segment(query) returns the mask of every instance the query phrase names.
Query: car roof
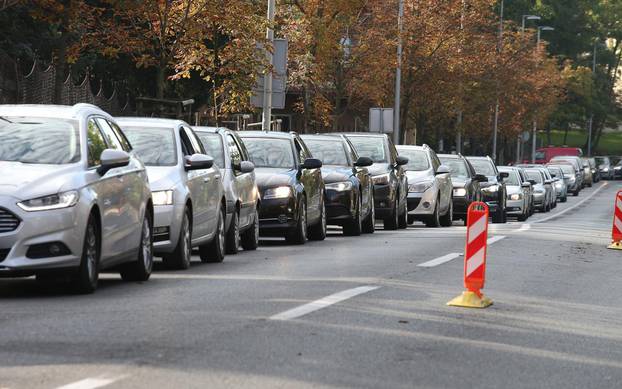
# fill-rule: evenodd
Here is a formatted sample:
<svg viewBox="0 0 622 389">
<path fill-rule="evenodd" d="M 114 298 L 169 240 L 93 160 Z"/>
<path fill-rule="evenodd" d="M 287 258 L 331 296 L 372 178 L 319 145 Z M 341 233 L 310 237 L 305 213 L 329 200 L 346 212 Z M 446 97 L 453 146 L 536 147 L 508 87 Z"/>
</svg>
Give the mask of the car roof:
<svg viewBox="0 0 622 389">
<path fill-rule="evenodd" d="M 184 125 L 190 127 L 187 123 L 181 120 L 175 119 L 162 118 L 142 117 L 119 117 L 115 118 L 120 125 L 136 127 L 140 127 L 147 126 L 161 128 L 167 128 L 176 127 L 180 125 Z"/>
<path fill-rule="evenodd" d="M 10 105 L 0 105 L 0 116 L 18 116 L 35 117 L 48 118 L 71 119 L 76 119 L 83 115 L 94 114 L 98 114 L 106 117 L 112 120 L 112 116 L 107 113 L 100 108 L 92 104 L 80 103 L 72 106 L 66 105 L 54 105 L 32 104 Z"/>
<path fill-rule="evenodd" d="M 343 138 L 336 136 L 332 135 L 316 134 L 301 134 L 300 136 L 303 140 L 308 139 L 320 140 L 331 141 L 337 141 L 344 142 Z"/>
<path fill-rule="evenodd" d="M 472 160 L 492 160 L 487 156 L 466 156 L 467 159 Z"/>
<path fill-rule="evenodd" d="M 213 133 L 217 133 L 220 131 L 230 131 L 230 129 L 224 127 L 220 127 L 200 126 L 192 126 L 192 129 L 196 132 Z"/>
<path fill-rule="evenodd" d="M 519 170 L 520 168 L 521 167 L 511 166 L 497 166 L 498 170 Z"/>
<path fill-rule="evenodd" d="M 241 131 L 237 133 L 241 137 L 259 137 L 268 138 L 287 139 L 291 139 L 294 135 L 294 134 L 286 132 L 270 131 Z"/>
<path fill-rule="evenodd" d="M 400 149 L 405 150 L 416 150 L 425 151 L 429 150 L 429 147 L 425 146 L 413 145 L 396 145 L 396 147 L 399 151 Z"/>
<path fill-rule="evenodd" d="M 465 157 L 459 154 L 438 154 L 436 155 L 440 158 L 446 158 L 462 159 L 466 159 Z"/>
<path fill-rule="evenodd" d="M 338 135 L 340 134 L 345 135 L 349 137 L 351 136 L 366 137 L 371 137 L 382 138 L 387 139 L 387 134 L 376 133 L 356 132 L 341 132 L 339 133 L 334 133 L 332 134 Z"/>
</svg>

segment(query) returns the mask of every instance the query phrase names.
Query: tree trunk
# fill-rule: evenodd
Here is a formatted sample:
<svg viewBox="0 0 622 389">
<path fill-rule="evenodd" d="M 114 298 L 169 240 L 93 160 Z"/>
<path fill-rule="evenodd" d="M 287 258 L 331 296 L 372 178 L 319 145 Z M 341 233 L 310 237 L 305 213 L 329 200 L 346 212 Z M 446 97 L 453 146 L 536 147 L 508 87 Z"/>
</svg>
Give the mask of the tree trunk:
<svg viewBox="0 0 622 389">
<path fill-rule="evenodd" d="M 156 98 L 160 99 L 164 98 L 166 82 L 166 67 L 163 60 L 162 62 L 161 60 L 156 72 Z"/>
</svg>

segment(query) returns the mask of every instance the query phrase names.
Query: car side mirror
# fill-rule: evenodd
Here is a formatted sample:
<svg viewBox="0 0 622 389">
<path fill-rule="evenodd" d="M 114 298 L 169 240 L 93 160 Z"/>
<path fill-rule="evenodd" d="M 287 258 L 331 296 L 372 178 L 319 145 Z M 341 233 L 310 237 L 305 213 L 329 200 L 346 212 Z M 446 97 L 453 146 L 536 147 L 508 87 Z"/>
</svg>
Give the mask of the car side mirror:
<svg viewBox="0 0 622 389">
<path fill-rule="evenodd" d="M 373 165 L 373 163 L 374 163 L 372 159 L 368 157 L 359 157 L 357 161 L 355 162 L 354 166 L 359 167 L 367 167 Z"/>
<path fill-rule="evenodd" d="M 488 178 L 485 176 L 480 174 L 476 174 L 475 176 L 475 180 L 481 183 L 486 182 L 488 182 Z"/>
<path fill-rule="evenodd" d="M 214 163 L 214 159 L 204 154 L 194 154 L 185 158 L 185 169 L 186 171 L 207 169 L 211 168 Z"/>
<path fill-rule="evenodd" d="M 450 169 L 445 165 L 440 165 L 435 174 L 437 175 L 448 174 L 450 173 Z"/>
<path fill-rule="evenodd" d="M 526 188 L 527 189 L 531 187 L 533 185 L 529 182 L 523 182 L 521 185 L 522 188 Z"/>
<path fill-rule="evenodd" d="M 402 156 L 398 155 L 396 159 L 396 166 L 402 166 L 408 164 L 409 160 L 407 157 Z"/>
<path fill-rule="evenodd" d="M 318 169 L 322 167 L 322 161 L 318 159 L 312 158 L 308 158 L 300 165 L 301 169 Z"/>
<path fill-rule="evenodd" d="M 255 166 L 252 162 L 248 161 L 241 161 L 236 170 L 237 170 L 243 174 L 250 173 L 251 173 L 255 170 Z"/>
<path fill-rule="evenodd" d="M 127 152 L 120 150 L 109 149 L 105 149 L 102 153 L 100 157 L 100 166 L 97 170 L 98 174 L 102 176 L 106 174 L 110 170 L 116 168 L 124 167 L 129 165 L 130 160 L 130 156 Z"/>
</svg>

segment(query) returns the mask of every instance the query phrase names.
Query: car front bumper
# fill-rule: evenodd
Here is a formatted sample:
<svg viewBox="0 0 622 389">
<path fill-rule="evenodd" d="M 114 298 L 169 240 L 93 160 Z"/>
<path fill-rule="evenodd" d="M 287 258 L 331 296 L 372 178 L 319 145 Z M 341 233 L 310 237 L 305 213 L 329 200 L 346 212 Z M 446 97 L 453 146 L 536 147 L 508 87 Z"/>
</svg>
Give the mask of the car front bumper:
<svg viewBox="0 0 622 389">
<path fill-rule="evenodd" d="M 378 219 L 388 217 L 392 213 L 395 208 L 396 192 L 391 185 L 374 185 L 374 201 L 376 218 Z"/>
<path fill-rule="evenodd" d="M 181 227 L 185 210 L 185 204 L 180 204 L 157 206 L 154 207 L 154 253 L 157 255 L 168 254 L 174 251 L 179 239 Z"/>
<path fill-rule="evenodd" d="M 437 194 L 438 192 L 436 187 L 432 186 L 424 192 L 409 192 L 407 197 L 408 209 L 408 215 L 417 217 L 418 216 L 428 216 L 433 214 L 435 209 L 438 197 Z"/>
<path fill-rule="evenodd" d="M 354 190 L 336 191 L 337 190 L 326 189 L 325 205 L 328 224 L 332 224 L 341 225 L 345 221 L 352 219 L 355 215 L 356 210 L 355 209 L 356 205 L 355 192 Z"/>
<path fill-rule="evenodd" d="M 49 211 L 25 212 L 16 205 L 18 200 L 9 196 L 0 196 L 0 207 L 10 212 L 21 221 L 15 231 L 0 233 L 0 276 L 25 275 L 34 274 L 39 271 L 67 268 L 74 268 L 79 266 L 82 254 L 84 237 L 89 211 L 88 205 L 79 202 L 73 207 Z M 48 244 L 64 245 L 61 255 L 55 256 L 45 251 Z M 35 248 L 39 248 L 35 256 Z"/>
<path fill-rule="evenodd" d="M 260 233 L 263 236 L 279 236 L 297 227 L 298 213 L 295 197 L 289 197 L 280 199 L 264 199 L 261 204 L 259 213 Z"/>
<path fill-rule="evenodd" d="M 521 198 L 521 200 L 507 200 L 506 205 L 506 210 L 508 215 L 522 215 L 524 212 L 524 202 Z"/>
</svg>

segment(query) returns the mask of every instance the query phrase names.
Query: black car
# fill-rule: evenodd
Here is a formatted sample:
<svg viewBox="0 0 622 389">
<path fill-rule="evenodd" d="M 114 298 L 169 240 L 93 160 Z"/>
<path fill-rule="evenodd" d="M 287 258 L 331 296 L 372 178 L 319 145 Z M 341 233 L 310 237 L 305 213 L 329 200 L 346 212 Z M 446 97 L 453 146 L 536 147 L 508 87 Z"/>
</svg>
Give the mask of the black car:
<svg viewBox="0 0 622 389">
<path fill-rule="evenodd" d="M 594 158 L 598 169 L 600 173 L 600 177 L 603 179 L 614 179 L 615 175 L 615 167 L 612 163 L 610 157 L 606 156 L 596 156 Z"/>
<path fill-rule="evenodd" d="M 467 219 L 467 211 L 472 202 L 481 201 L 482 195 L 480 184 L 488 181 L 487 177 L 476 173 L 473 167 L 466 158 L 459 154 L 440 154 L 438 156 L 442 164 L 449 168 L 453 187 L 453 211 L 454 219 L 462 219 L 466 225 Z"/>
<path fill-rule="evenodd" d="M 476 173 L 487 177 L 487 181 L 480 184 L 482 192 L 483 200 L 488 205 L 490 214 L 492 218 L 493 223 L 507 223 L 507 189 L 503 179 L 510 175 L 506 172 L 499 172 L 493 160 L 489 157 L 466 157 L 474 168 Z"/>
<path fill-rule="evenodd" d="M 387 134 L 355 133 L 344 134 L 355 147 L 358 155 L 371 158 L 374 164 L 368 168 L 374 184 L 374 201 L 376 218 L 383 220 L 385 230 L 395 230 L 399 228 L 407 228 L 408 224 L 407 202 L 408 184 L 404 167 L 408 162 L 408 158 L 399 155 L 393 143 Z"/>
<path fill-rule="evenodd" d="M 344 136 L 316 135 L 303 135 L 302 138 L 314 156 L 322 161 L 322 174 L 326 189 L 326 208 L 328 224 L 342 225 L 344 235 L 357 236 L 364 232 L 373 234 L 375 227 L 375 221 L 373 187 L 371 176 L 366 168 L 372 165 L 373 161 L 368 157 L 359 157 L 351 143 Z"/>
<path fill-rule="evenodd" d="M 321 170 L 322 162 L 314 158 L 301 138 L 295 133 L 248 131 L 239 133 L 255 167 L 256 180 L 260 195 L 261 202 L 259 215 L 261 236 L 284 236 L 289 243 L 303 244 L 308 240 L 324 240 L 326 236 L 326 228 L 325 189 Z"/>
<path fill-rule="evenodd" d="M 235 132 L 225 128 L 207 127 L 193 127 L 195 132 L 205 148 L 207 154 L 214 159 L 214 164 L 220 169 L 226 200 L 226 221 L 225 225 L 227 242 L 226 247 L 228 254 L 237 254 L 240 245 L 246 250 L 254 250 L 258 247 L 259 239 L 259 195 L 255 179 L 254 166 L 250 161 L 246 150 L 242 141 Z"/>
</svg>

